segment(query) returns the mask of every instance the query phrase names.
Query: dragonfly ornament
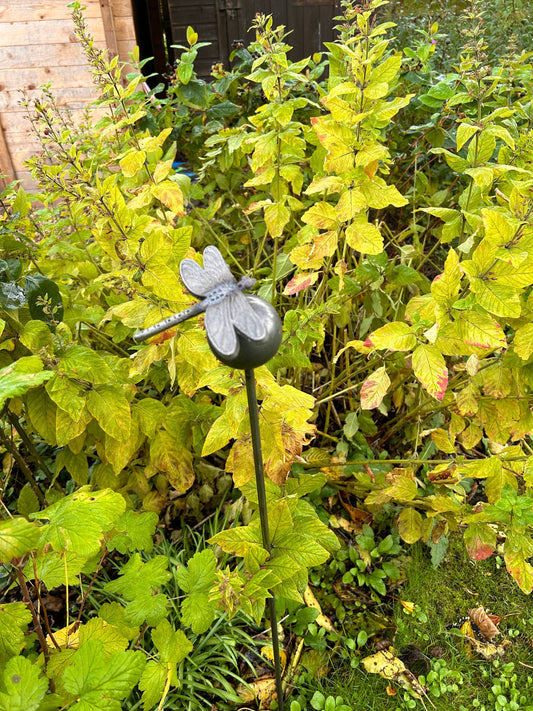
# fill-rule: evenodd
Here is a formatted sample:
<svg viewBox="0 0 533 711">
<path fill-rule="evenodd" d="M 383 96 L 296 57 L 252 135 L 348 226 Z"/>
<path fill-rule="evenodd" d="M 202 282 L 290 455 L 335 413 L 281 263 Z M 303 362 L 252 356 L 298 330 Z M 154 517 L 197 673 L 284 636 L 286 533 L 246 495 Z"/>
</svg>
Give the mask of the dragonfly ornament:
<svg viewBox="0 0 533 711">
<path fill-rule="evenodd" d="M 242 293 L 252 288 L 257 280 L 244 276 L 237 282 L 216 246 L 207 246 L 203 253 L 203 268 L 192 259 L 184 259 L 180 265 L 180 274 L 183 282 L 189 292 L 201 300 L 187 309 L 133 335 L 135 342 L 140 342 L 184 321 L 205 312 L 205 327 L 210 346 L 220 359 L 230 361 L 238 355 L 240 346 L 239 335 L 256 342 L 262 341 L 267 335 L 267 327 L 261 305 L 270 306 L 256 297 L 246 296 Z"/>
</svg>

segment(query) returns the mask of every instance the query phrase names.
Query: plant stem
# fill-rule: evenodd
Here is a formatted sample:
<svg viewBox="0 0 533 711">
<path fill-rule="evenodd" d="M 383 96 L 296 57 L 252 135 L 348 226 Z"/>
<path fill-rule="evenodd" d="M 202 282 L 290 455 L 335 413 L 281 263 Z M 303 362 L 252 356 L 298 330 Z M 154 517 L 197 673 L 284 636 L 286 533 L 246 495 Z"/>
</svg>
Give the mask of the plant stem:
<svg viewBox="0 0 533 711">
<path fill-rule="evenodd" d="M 270 553 L 272 549 L 269 532 L 267 503 L 261 447 L 259 421 L 256 390 L 254 370 L 245 370 L 245 377 L 251 433 L 258 500 L 263 547 Z M 275 596 L 272 594 L 268 601 L 271 629 L 278 707 L 279 711 L 284 711 L 283 702 L 283 692 L 277 621 L 275 605 Z"/>
<path fill-rule="evenodd" d="M 41 504 L 45 504 L 45 498 L 38 484 L 26 462 L 20 453 L 10 440 L 4 434 L 2 430 L 0 430 L 0 441 L 3 445 L 12 455 L 17 462 L 21 470 Z"/>
</svg>

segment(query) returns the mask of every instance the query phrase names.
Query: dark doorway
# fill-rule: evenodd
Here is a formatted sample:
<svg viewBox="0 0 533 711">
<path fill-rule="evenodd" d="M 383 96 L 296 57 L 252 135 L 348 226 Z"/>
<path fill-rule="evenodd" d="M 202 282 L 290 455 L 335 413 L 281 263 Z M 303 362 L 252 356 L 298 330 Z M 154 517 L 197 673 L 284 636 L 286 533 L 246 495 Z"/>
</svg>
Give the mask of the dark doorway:
<svg viewBox="0 0 533 711">
<path fill-rule="evenodd" d="M 186 29 L 190 24 L 198 34 L 200 42 L 209 42 L 210 46 L 200 50 L 196 66 L 198 76 L 208 77 L 213 63 L 222 62 L 227 68 L 233 43 L 240 40 L 247 44 L 255 38 L 249 30 L 256 13 L 272 14 L 275 26 L 284 25 L 289 33 L 288 43 L 293 47 L 290 57 L 294 61 L 324 49 L 323 43 L 334 39 L 334 17 L 339 14 L 340 0 L 134 0 L 134 4 L 144 9 L 144 17 L 141 21 L 145 47 L 147 47 L 146 36 L 148 31 L 151 36 L 152 48 L 151 52 L 141 46 L 141 55 L 156 57 L 155 70 L 161 73 L 161 51 L 173 44 L 186 45 Z M 155 12 L 159 9 L 159 29 Z M 175 57 L 169 52 L 171 62 Z"/>
</svg>

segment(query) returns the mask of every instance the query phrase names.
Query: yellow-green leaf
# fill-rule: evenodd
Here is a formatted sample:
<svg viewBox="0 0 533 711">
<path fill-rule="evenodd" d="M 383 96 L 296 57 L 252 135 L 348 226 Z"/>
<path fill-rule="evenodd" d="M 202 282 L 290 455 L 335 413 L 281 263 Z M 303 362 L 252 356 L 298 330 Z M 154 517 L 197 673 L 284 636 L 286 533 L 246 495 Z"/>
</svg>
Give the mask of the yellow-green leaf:
<svg viewBox="0 0 533 711">
<path fill-rule="evenodd" d="M 442 401 L 448 384 L 448 371 L 443 357 L 439 350 L 434 346 L 430 345 L 421 345 L 413 352 L 412 361 L 413 369 L 416 376 L 429 393 L 439 401 Z"/>
<path fill-rule="evenodd" d="M 347 227 L 345 233 L 347 241 L 350 247 L 357 250 L 362 253 L 374 255 L 380 254 L 383 250 L 383 238 L 379 230 L 375 225 L 369 223 L 365 220 L 357 220 Z"/>
<path fill-rule="evenodd" d="M 364 382 L 360 390 L 361 406 L 362 409 L 374 409 L 380 405 L 389 387 L 391 382 L 384 365 L 372 373 Z"/>
<path fill-rule="evenodd" d="M 175 183 L 169 180 L 164 180 L 164 181 L 152 187 L 151 190 L 152 194 L 171 211 L 178 216 L 183 216 L 184 212 L 183 198 L 183 194 L 180 187 Z"/>
<path fill-rule="evenodd" d="M 413 544 L 421 538 L 423 534 L 423 519 L 420 513 L 415 508 L 409 507 L 405 507 L 401 512 L 398 518 L 397 525 L 400 537 L 408 544 Z"/>
<path fill-rule="evenodd" d="M 119 164 L 122 172 L 125 177 L 134 177 L 144 165 L 146 158 L 146 153 L 142 150 L 135 150 L 130 152 L 119 161 Z"/>
<path fill-rule="evenodd" d="M 365 346 L 374 347 L 380 349 L 386 348 L 393 351 L 402 351 L 411 350 L 416 344 L 416 338 L 411 327 L 407 323 L 395 321 L 387 324 L 379 328 L 370 335 L 365 342 Z"/>
</svg>

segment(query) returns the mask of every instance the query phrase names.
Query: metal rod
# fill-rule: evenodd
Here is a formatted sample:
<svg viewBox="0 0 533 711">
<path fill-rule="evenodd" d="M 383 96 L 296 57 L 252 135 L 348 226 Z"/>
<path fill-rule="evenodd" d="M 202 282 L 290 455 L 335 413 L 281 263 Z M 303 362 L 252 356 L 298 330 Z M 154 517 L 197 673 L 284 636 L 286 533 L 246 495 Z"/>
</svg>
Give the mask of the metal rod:
<svg viewBox="0 0 533 711">
<path fill-rule="evenodd" d="M 181 312 L 165 319 L 146 329 L 139 331 L 133 335 L 133 340 L 138 343 L 159 333 L 173 326 L 183 322 L 205 311 L 206 307 L 202 302 L 198 302 Z"/>
<path fill-rule="evenodd" d="M 268 521 L 268 513 L 260 436 L 259 420 L 254 371 L 245 369 L 245 377 L 249 414 L 256 481 L 263 546 L 270 554 L 271 548 Z M 275 597 L 273 593 L 268 600 L 270 619 L 276 688 L 279 711 L 284 711 L 281 665 L 277 621 L 275 605 Z"/>
</svg>

